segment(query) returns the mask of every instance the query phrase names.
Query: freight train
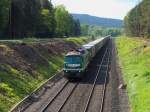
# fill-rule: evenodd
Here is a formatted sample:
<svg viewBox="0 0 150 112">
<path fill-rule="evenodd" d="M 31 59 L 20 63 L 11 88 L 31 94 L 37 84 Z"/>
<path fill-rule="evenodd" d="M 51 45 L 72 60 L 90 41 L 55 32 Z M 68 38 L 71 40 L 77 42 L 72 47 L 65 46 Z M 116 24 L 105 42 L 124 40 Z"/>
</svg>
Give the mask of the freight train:
<svg viewBox="0 0 150 112">
<path fill-rule="evenodd" d="M 76 50 L 71 51 L 67 53 L 64 59 L 64 66 L 63 70 L 64 72 L 64 76 L 69 79 L 82 78 L 85 70 L 92 59 L 97 53 L 104 45 L 110 38 L 110 36 L 106 36 L 108 37 L 104 37 L 96 40 L 84 45 L 82 45 L 82 47 Z"/>
</svg>

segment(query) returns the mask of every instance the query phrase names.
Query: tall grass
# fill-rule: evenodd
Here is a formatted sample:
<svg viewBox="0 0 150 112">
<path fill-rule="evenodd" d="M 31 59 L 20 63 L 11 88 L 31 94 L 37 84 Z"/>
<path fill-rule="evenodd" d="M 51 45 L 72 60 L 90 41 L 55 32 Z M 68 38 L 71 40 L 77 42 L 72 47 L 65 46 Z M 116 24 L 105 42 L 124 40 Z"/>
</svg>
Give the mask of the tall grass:
<svg viewBox="0 0 150 112">
<path fill-rule="evenodd" d="M 116 43 L 118 51 L 118 55 L 120 60 L 120 63 L 125 81 L 127 84 L 127 88 L 130 101 L 132 109 L 132 112 L 150 112 L 150 51 L 148 50 L 149 46 L 145 47 L 144 48 L 145 43 L 150 44 L 150 41 L 149 43 L 143 40 L 135 38 L 121 37 L 116 39 Z"/>
</svg>

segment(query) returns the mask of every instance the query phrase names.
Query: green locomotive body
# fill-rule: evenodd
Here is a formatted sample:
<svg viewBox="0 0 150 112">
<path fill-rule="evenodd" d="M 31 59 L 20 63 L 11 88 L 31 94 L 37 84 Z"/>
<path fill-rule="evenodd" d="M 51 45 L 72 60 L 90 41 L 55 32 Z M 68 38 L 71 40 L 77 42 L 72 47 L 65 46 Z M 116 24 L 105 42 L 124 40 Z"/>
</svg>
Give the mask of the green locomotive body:
<svg viewBox="0 0 150 112">
<path fill-rule="evenodd" d="M 89 55 L 88 51 L 84 50 L 85 51 L 80 52 L 82 51 L 78 52 L 80 51 L 74 51 L 70 52 L 65 56 L 64 69 L 64 75 L 69 78 L 73 78 L 77 77 L 78 78 L 82 77 L 83 73 L 85 70 L 88 64 L 89 56 Z"/>
</svg>

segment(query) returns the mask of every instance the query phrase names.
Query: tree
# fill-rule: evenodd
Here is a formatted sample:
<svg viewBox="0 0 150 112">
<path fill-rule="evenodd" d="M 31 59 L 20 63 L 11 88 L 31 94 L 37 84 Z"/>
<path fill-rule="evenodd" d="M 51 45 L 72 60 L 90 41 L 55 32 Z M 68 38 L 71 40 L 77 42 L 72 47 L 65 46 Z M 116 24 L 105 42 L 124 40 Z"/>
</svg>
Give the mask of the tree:
<svg viewBox="0 0 150 112">
<path fill-rule="evenodd" d="M 34 36 L 39 37 L 51 37 L 55 36 L 55 35 L 64 37 L 67 36 L 76 36 L 80 35 L 80 24 L 78 20 L 74 20 L 73 18 L 65 8 L 65 7 L 61 5 L 57 7 L 54 10 L 53 4 L 52 6 L 51 0 L 5 0 L 1 0 L 0 3 L 0 37 L 3 33 L 7 37 L 9 33 L 10 39 L 19 38 L 25 38 Z"/>
<path fill-rule="evenodd" d="M 130 11 L 126 17 L 124 18 L 125 24 L 125 30 L 127 35 L 131 36 L 148 37 L 150 36 L 150 12 L 149 14 L 150 10 L 150 1 L 148 0 L 143 0 L 143 1 Z"/>
<path fill-rule="evenodd" d="M 65 37 L 68 36 L 66 37 L 71 36 L 79 36 L 81 31 L 80 24 L 79 20 L 74 20 L 73 18 L 65 8 L 63 5 L 60 5 L 56 7 L 55 10 L 55 14 L 56 28 L 56 32 L 57 36 L 61 36 Z"/>
<path fill-rule="evenodd" d="M 81 29 L 79 20 L 78 19 L 74 21 L 74 25 L 75 23 L 74 28 L 74 34 L 75 36 L 79 36 L 81 33 Z"/>
<path fill-rule="evenodd" d="M 55 32 L 55 22 L 54 13 L 54 9 L 52 4 L 51 1 L 46 0 L 42 0 L 41 5 L 41 20 L 38 24 L 36 35 L 40 37 L 50 37 L 54 36 Z"/>
<path fill-rule="evenodd" d="M 90 26 L 86 24 L 82 24 L 84 25 L 81 25 L 81 34 L 84 36 L 88 35 L 89 27 Z"/>
<path fill-rule="evenodd" d="M 68 36 L 67 33 L 68 33 L 67 28 L 68 30 L 68 23 L 67 25 L 68 19 L 67 20 L 68 16 L 68 13 L 65 8 L 64 6 L 60 5 L 61 6 L 57 6 L 55 10 L 55 14 L 56 26 L 56 34 L 60 36 Z"/>
<path fill-rule="evenodd" d="M 32 36 L 36 33 L 36 29 L 38 24 L 40 20 L 40 0 L 12 0 L 11 18 L 12 20 L 10 21 L 12 21 L 11 25 L 12 31 L 12 37 L 17 37 L 24 38 L 22 37 Z"/>
<path fill-rule="evenodd" d="M 10 0 L 0 0 L 0 36 L 2 36 L 3 35 L 5 31 L 3 30 L 6 30 L 7 25 L 9 24 L 9 20 L 10 8 Z M 7 31 L 7 33 L 8 33 L 8 32 Z"/>
</svg>

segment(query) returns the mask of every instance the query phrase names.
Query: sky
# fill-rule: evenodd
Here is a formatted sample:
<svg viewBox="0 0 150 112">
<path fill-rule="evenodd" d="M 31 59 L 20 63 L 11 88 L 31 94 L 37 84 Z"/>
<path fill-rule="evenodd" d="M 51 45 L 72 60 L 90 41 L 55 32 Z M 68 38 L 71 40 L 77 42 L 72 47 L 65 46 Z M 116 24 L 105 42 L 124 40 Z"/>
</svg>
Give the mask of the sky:
<svg viewBox="0 0 150 112">
<path fill-rule="evenodd" d="M 118 19 L 123 19 L 126 14 L 134 7 L 135 7 L 135 5 L 139 3 L 140 0 L 52 0 L 53 5 L 55 6 L 63 4 L 70 13 L 88 14 L 91 15 L 101 17 L 111 18 Z"/>
</svg>

